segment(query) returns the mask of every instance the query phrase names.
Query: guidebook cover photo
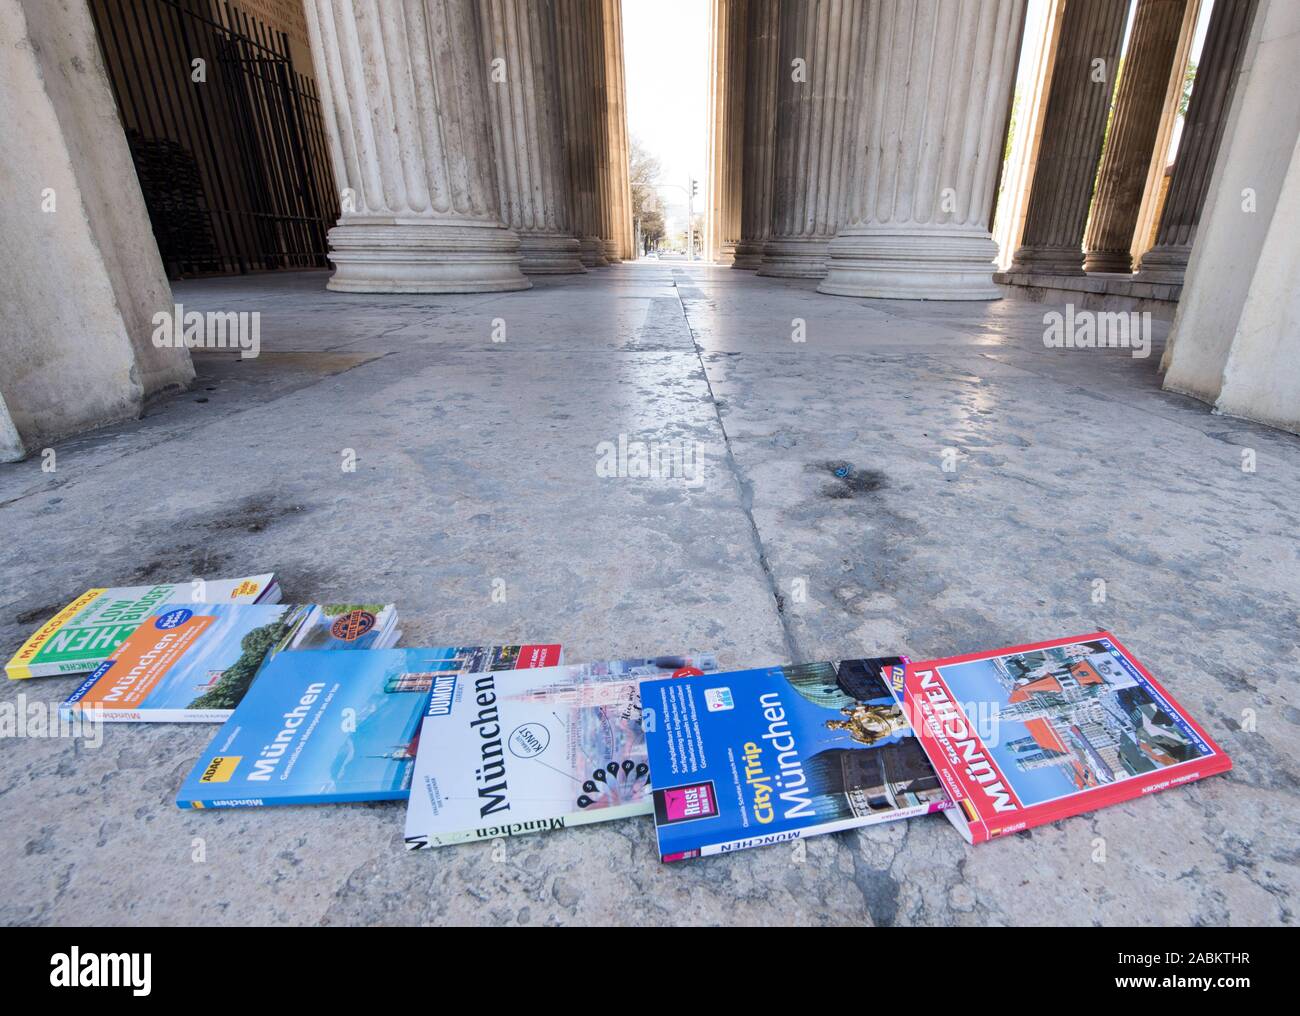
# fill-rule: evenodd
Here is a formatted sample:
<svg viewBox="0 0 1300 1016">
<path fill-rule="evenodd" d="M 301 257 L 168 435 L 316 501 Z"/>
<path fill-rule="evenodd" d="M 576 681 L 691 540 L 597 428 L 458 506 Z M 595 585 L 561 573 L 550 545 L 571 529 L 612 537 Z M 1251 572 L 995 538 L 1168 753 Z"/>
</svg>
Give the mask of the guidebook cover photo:
<svg viewBox="0 0 1300 1016">
<path fill-rule="evenodd" d="M 654 810 L 661 860 L 669 861 L 727 852 L 928 813 L 948 807 L 950 802 L 888 686 L 883 671 L 904 661 L 891 657 L 785 666 L 707 675 L 676 681 L 649 681 L 643 685 L 650 764 L 655 777 Z"/>
<path fill-rule="evenodd" d="M 561 657 L 559 644 L 513 646 L 384 649 L 361 652 L 306 650 L 280 654 L 272 659 L 194 766 L 175 802 L 184 809 L 406 799 L 421 735 L 420 722 L 440 678 L 483 671 L 554 665 Z"/>
<path fill-rule="evenodd" d="M 1113 635 L 1098 633 L 908 665 L 895 671 L 895 690 L 955 805 L 947 815 L 969 842 L 980 842 L 1230 770 L 1231 760 Z"/>
<path fill-rule="evenodd" d="M 439 678 L 427 710 L 408 809 L 405 838 L 410 850 L 547 830 L 650 813 L 650 775 L 642 724 L 640 682 L 649 678 L 680 679 L 718 669 L 715 656 L 708 653 L 610 661 L 527 671 Z"/>
<path fill-rule="evenodd" d="M 273 574 L 268 574 L 225 580 L 197 580 L 187 583 L 166 583 L 144 586 L 90 589 L 68 604 L 38 628 L 6 664 L 6 674 L 13 679 L 91 672 L 164 604 L 232 604 L 277 603 L 282 592 Z"/>
<path fill-rule="evenodd" d="M 93 711 L 99 719 L 111 722 L 223 722 L 242 699 L 267 661 L 283 650 L 315 649 L 364 650 L 391 646 L 399 636 L 395 605 L 299 605 L 277 604 L 233 605 L 171 605 L 148 618 L 63 704 L 64 712 Z"/>
</svg>

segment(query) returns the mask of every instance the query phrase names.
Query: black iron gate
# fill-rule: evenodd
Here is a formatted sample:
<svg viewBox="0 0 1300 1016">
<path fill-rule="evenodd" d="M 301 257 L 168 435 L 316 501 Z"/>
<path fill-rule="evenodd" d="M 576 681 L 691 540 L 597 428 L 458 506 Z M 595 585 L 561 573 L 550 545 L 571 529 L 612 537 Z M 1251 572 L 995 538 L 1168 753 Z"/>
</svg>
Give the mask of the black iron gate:
<svg viewBox="0 0 1300 1016">
<path fill-rule="evenodd" d="M 326 232 L 338 218 L 338 199 L 331 172 L 319 98 L 311 79 L 293 70 L 287 38 L 228 4 L 210 0 L 89 0 L 105 62 L 163 261 L 170 277 L 326 266 Z"/>
</svg>

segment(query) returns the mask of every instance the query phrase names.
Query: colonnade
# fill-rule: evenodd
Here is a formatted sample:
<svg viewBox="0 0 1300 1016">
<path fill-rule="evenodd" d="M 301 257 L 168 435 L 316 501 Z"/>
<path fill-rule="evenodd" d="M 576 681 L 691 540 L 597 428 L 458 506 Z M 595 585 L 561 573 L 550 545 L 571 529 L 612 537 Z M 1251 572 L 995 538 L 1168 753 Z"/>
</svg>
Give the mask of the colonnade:
<svg viewBox="0 0 1300 1016">
<path fill-rule="evenodd" d="M 995 211 L 1024 22 L 1025 0 L 710 0 L 713 11 L 708 252 L 712 260 L 763 275 L 820 279 L 820 292 L 848 296 L 941 299 L 994 299 L 992 221 Z M 1199 0 L 1054 0 L 1043 121 L 1017 125 L 1041 135 L 1028 181 L 1012 271 L 1048 275 L 1134 275 L 1141 280 L 1181 284 L 1257 0 L 1220 0 L 1211 13 L 1177 164 L 1157 220 L 1149 220 L 1164 170 L 1161 159 L 1177 109 Z M 1155 245 L 1141 242 L 1143 229 L 1155 233 Z"/>
<path fill-rule="evenodd" d="M 1111 299 L 1101 283 L 1182 290 L 1161 364 L 1165 387 L 1201 398 L 1224 411 L 1300 432 L 1300 244 L 1300 6 L 1292 0 L 1137 0 L 1120 69 L 1129 0 L 1052 0 L 1043 77 L 1036 87 L 1025 172 L 1017 172 L 1013 273 L 1084 281 L 1078 291 Z M 524 290 L 530 274 L 579 273 L 634 256 L 620 0 L 303 0 L 343 214 L 330 234 L 331 289 L 359 292 L 450 293 Z M 822 293 L 852 297 L 980 301 L 997 296 L 992 234 L 1027 0 L 706 0 L 715 6 L 708 240 L 713 257 L 737 270 L 814 280 Z M 140 413 L 147 399 L 188 384 L 195 374 L 185 347 L 157 341 L 157 313 L 172 314 L 172 299 L 139 189 L 126 186 L 133 168 L 85 1 L 0 0 L 0 39 L 15 58 L 0 64 L 0 123 L 24 143 L 0 151 L 0 170 L 18 197 L 0 207 L 0 252 L 6 253 L 4 357 L 0 357 L 0 459 L 18 458 L 67 435 Z M 1213 1 L 1177 155 L 1160 202 L 1154 202 L 1198 10 Z"/>
<path fill-rule="evenodd" d="M 527 275 L 577 273 L 633 257 L 620 0 L 406 0 L 389 3 L 347 3 L 336 0 L 305 0 L 308 28 L 326 116 L 335 175 L 343 194 L 342 216 L 328 237 L 336 271 L 327 286 L 333 290 L 375 292 L 490 292 L 529 288 Z"/>
<path fill-rule="evenodd" d="M 1000 294 L 992 280 L 994 249 L 990 228 L 1022 32 L 1025 0 L 981 0 L 975 3 L 932 0 L 713 0 L 714 14 L 709 226 L 712 259 L 766 276 L 820 279 L 821 293 L 889 298 L 988 299 Z"/>
</svg>

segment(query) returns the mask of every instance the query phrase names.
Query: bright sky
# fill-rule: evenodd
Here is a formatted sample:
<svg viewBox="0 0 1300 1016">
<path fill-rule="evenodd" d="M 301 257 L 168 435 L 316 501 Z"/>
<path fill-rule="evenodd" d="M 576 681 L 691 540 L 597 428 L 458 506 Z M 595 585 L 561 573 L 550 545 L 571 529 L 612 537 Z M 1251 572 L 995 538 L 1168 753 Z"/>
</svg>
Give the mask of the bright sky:
<svg viewBox="0 0 1300 1016">
<path fill-rule="evenodd" d="M 701 198 L 705 192 L 708 71 L 709 3 L 705 0 L 623 0 L 623 26 L 629 131 L 662 165 L 661 183 L 678 185 L 660 192 L 666 204 L 684 204 L 684 190 L 691 175 L 699 179 Z"/>
</svg>

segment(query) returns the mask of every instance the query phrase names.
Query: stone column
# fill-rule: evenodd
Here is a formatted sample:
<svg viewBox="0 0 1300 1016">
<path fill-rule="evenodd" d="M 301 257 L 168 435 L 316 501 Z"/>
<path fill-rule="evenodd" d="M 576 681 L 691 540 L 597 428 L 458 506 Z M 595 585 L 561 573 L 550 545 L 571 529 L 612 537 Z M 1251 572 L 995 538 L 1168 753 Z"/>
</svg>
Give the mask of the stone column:
<svg viewBox="0 0 1300 1016">
<path fill-rule="evenodd" d="M 1259 0 L 1238 74 L 1177 313 L 1166 348 L 1165 388 L 1204 399 L 1225 415 L 1239 416 L 1300 433 L 1300 249 L 1300 106 L 1300 63 L 1295 59 L 1297 10 L 1293 0 Z"/>
<path fill-rule="evenodd" d="M 775 140 L 777 87 L 781 69 L 779 65 L 779 0 L 749 0 L 746 22 L 746 46 L 743 150 L 744 169 L 741 188 L 741 230 L 732 268 L 756 271 L 761 265 L 763 248 L 770 231 L 772 200 L 772 181 Z"/>
<path fill-rule="evenodd" d="M 148 396 L 188 386 L 194 376 L 189 350 L 174 343 L 154 346 L 154 335 L 176 312 L 86 3 L 51 3 L 46 0 L 0 0 L 0 138 L 0 174 L 5 193 L 0 205 L 0 297 L 0 462 L 17 460 L 71 434 L 140 415 Z"/>
<path fill-rule="evenodd" d="M 1115 102 L 1115 107 L 1097 184 L 1097 191 L 1086 235 L 1084 269 L 1088 272 L 1129 274 L 1132 270 L 1131 250 L 1149 168 L 1184 19 L 1187 0 L 1138 0 Z"/>
<path fill-rule="evenodd" d="M 1257 5 L 1257 0 L 1218 0 L 1211 13 L 1178 151 L 1154 246 L 1142 256 L 1137 279 L 1154 283 L 1182 283 L 1223 134 L 1232 95 Z"/>
<path fill-rule="evenodd" d="M 489 69 L 488 91 L 497 161 L 498 192 L 504 221 L 519 237 L 523 271 L 527 274 L 568 274 L 585 272 L 573 230 L 560 125 L 554 13 L 553 0 L 481 0 L 486 63 Z"/>
<path fill-rule="evenodd" d="M 347 4 L 308 0 L 305 9 L 337 182 L 345 188 L 340 221 L 328 235 L 336 270 L 328 289 L 357 292 L 481 292 L 526 289 L 531 285 L 520 272 L 519 238 L 502 224 L 494 160 L 479 12 L 474 4 L 419 0 L 401 4 Z"/>
<path fill-rule="evenodd" d="M 705 261 L 720 260 L 724 228 L 728 165 L 733 155 L 726 142 L 728 95 L 728 55 L 731 39 L 729 28 L 733 12 L 731 0 L 710 0 L 708 81 L 709 85 L 708 105 L 706 191 L 702 247 Z"/>
<path fill-rule="evenodd" d="M 734 263 L 736 249 L 741 239 L 743 206 L 744 175 L 749 169 L 744 159 L 747 48 L 746 40 L 750 0 L 731 0 L 731 10 L 727 25 L 726 102 L 726 115 L 722 137 L 728 153 L 725 168 L 719 259 L 722 263 Z"/>
<path fill-rule="evenodd" d="M 866 0 L 781 0 L 779 18 L 780 39 L 771 227 L 758 274 L 764 276 L 819 278 L 825 274 L 827 246 L 839 226 L 844 185 L 844 171 L 854 117 L 853 104 L 858 96 Z"/>
<path fill-rule="evenodd" d="M 998 252 L 997 264 L 1004 272 L 1010 269 L 1016 251 L 1022 243 L 1035 170 L 1041 152 L 1046 109 L 1051 87 L 1052 71 L 1056 63 L 1067 0 L 1047 0 L 1039 4 L 1027 4 L 1021 44 L 1022 62 L 1018 68 L 1015 115 L 1018 126 L 1010 136 L 1006 160 L 1000 177 L 992 233 Z"/>
<path fill-rule="evenodd" d="M 709 238 L 707 256 L 713 261 L 725 264 L 733 263 L 741 229 L 743 173 L 745 169 L 743 154 L 745 95 L 745 42 L 748 0 L 714 0 L 712 29 L 713 41 L 710 124 L 710 200 L 707 230 Z"/>
<path fill-rule="evenodd" d="M 619 259 L 635 258 L 631 203 L 629 149 L 627 126 L 626 89 L 624 73 L 621 0 L 604 0 L 605 43 L 611 166 L 610 179 L 613 232 L 618 244 L 616 254 Z"/>
<path fill-rule="evenodd" d="M 603 255 L 607 263 L 612 264 L 620 261 L 613 204 L 613 175 L 612 142 L 610 127 L 610 91 L 609 87 L 605 22 L 606 16 L 603 0 L 589 0 L 584 9 L 590 74 L 590 87 L 594 95 L 593 117 L 589 127 L 593 134 L 597 178 L 596 192 L 597 235 L 601 238 Z"/>
<path fill-rule="evenodd" d="M 596 141 L 593 123 L 596 113 L 596 99 L 591 65 L 590 24 L 593 0 L 557 0 L 557 30 L 564 145 L 571 188 L 570 192 L 575 234 L 579 240 L 581 262 L 588 267 L 604 267 L 608 265 L 598 216 L 597 189 Z"/>
<path fill-rule="evenodd" d="M 1016 250 L 1011 271 L 1082 275 L 1082 244 L 1103 142 L 1130 0 L 1066 0 L 1039 148 L 1020 247 Z"/>
<path fill-rule="evenodd" d="M 1167 189 L 1174 134 L 1182 119 L 1180 112 L 1193 45 L 1201 19 L 1202 0 L 1186 0 L 1182 24 L 1163 103 L 1130 250 L 1134 266 L 1154 243 L 1158 220 Z M 1213 6 L 1212 0 L 1203 0 L 1208 9 Z"/>
<path fill-rule="evenodd" d="M 1001 166 L 1024 15 L 1024 0 L 994 0 L 957 4 L 941 0 L 877 0 L 868 6 L 863 94 L 844 227 L 830 244 L 828 272 L 818 290 L 833 295 L 911 299 L 977 300 L 998 298 L 1002 292 L 992 283 L 996 247 L 989 233 L 993 202 Z"/>
</svg>

